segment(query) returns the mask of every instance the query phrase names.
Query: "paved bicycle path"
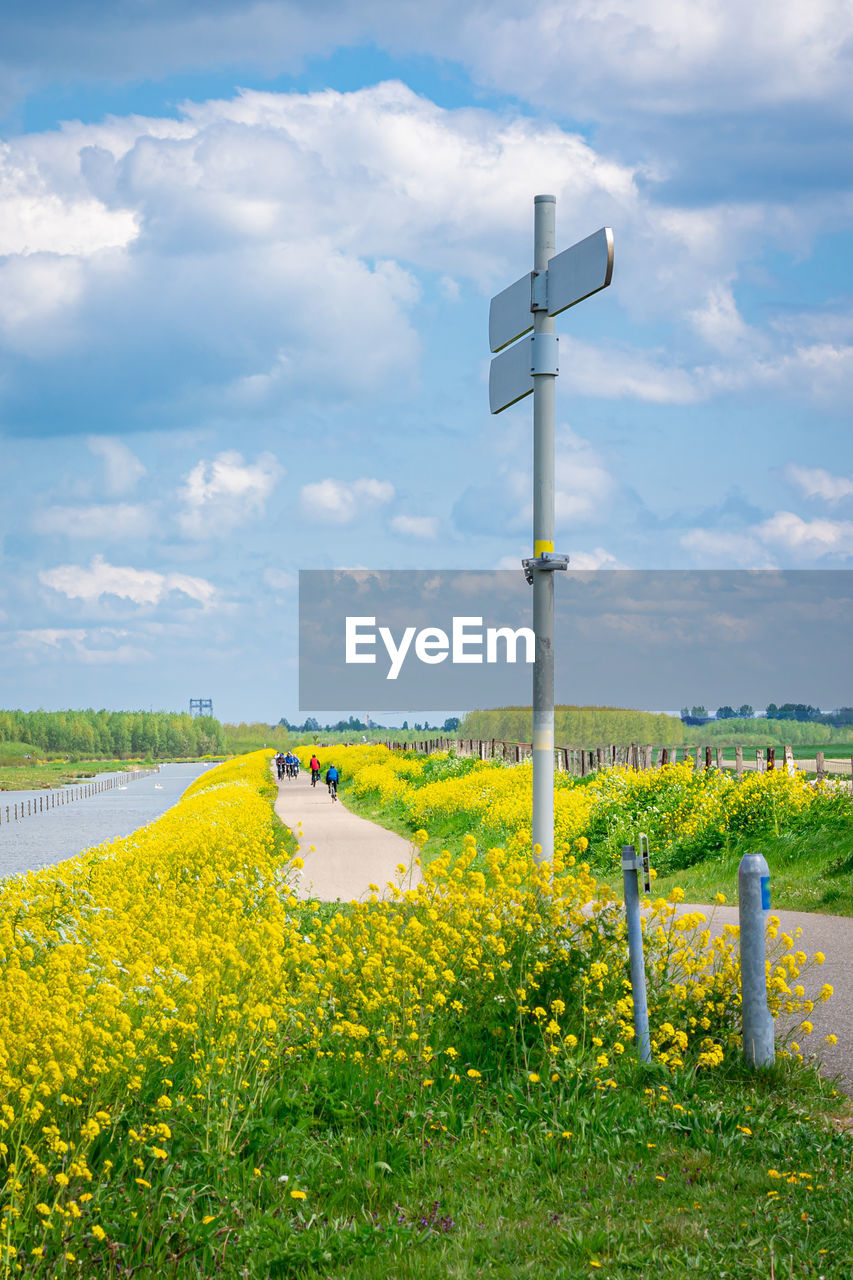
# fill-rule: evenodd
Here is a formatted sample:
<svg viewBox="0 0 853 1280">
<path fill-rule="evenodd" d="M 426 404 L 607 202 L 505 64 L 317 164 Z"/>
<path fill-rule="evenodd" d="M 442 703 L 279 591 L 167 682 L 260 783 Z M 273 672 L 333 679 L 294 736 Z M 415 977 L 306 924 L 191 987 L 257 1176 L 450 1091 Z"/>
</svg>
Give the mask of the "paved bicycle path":
<svg viewBox="0 0 853 1280">
<path fill-rule="evenodd" d="M 321 782 L 312 788 L 309 773 L 302 771 L 297 779 L 284 779 L 278 783 L 279 794 L 275 804 L 275 812 L 297 836 L 299 852 L 305 863 L 301 876 L 302 895 L 328 901 L 362 899 L 369 896 L 371 883 L 385 893 L 387 882 L 400 882 L 399 864 L 405 867 L 404 886 L 415 885 L 419 878 L 419 868 L 412 865 L 412 847 L 407 840 L 352 813 L 340 801 L 332 802 L 325 784 Z"/>
<path fill-rule="evenodd" d="M 822 965 L 812 967 L 798 979 L 788 982 L 792 989 L 797 982 L 802 984 L 809 998 L 813 998 L 825 982 L 834 987 L 834 994 L 827 1003 L 816 1003 L 813 1011 L 805 1016 L 814 1028 L 812 1035 L 792 1034 L 805 1056 L 817 1056 L 821 1061 L 824 1076 L 839 1076 L 844 1091 L 853 1095 L 853 918 L 783 910 L 771 907 L 771 914 L 779 918 L 780 931 L 794 935 L 797 928 L 802 928 L 802 935 L 794 940 L 794 950 L 802 949 L 810 959 L 816 951 L 826 957 Z M 682 905 L 678 913 L 696 910 L 703 911 L 715 935 L 727 924 L 738 925 L 738 906 Z M 836 1045 L 825 1044 L 825 1037 L 828 1033 L 838 1036 Z M 780 1018 L 777 1022 L 777 1043 L 785 1020 Z M 788 1023 L 796 1027 L 801 1019 L 789 1020 Z"/>
</svg>

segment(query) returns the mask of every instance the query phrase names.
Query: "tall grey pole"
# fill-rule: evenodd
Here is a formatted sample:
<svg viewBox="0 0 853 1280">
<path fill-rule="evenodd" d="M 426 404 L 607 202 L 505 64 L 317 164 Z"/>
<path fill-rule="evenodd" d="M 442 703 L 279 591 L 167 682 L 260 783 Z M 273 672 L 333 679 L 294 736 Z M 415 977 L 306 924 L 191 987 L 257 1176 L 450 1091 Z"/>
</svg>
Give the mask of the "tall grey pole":
<svg viewBox="0 0 853 1280">
<path fill-rule="evenodd" d="M 554 838 L 553 778 L 554 774 L 554 575 L 551 570 L 535 569 L 533 577 L 533 619 L 535 638 L 535 658 L 533 678 L 533 777 L 532 836 L 534 855 L 538 861 L 552 863 Z M 555 504 L 554 499 L 555 372 L 536 372 L 538 362 L 534 356 L 533 393 L 534 407 L 533 512 L 534 559 L 554 551 Z M 534 199 L 534 271 L 545 273 L 555 252 L 555 196 L 538 194 Z M 538 335 L 554 335 L 555 323 L 544 305 L 534 310 L 534 352 Z"/>
</svg>

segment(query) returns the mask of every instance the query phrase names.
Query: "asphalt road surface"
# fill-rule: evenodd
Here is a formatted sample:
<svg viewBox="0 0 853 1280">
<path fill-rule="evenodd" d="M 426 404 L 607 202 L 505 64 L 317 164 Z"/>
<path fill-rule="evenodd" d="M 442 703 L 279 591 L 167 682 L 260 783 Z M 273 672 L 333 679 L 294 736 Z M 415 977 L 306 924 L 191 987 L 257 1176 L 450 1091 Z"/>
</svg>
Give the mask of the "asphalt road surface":
<svg viewBox="0 0 853 1280">
<path fill-rule="evenodd" d="M 401 879 L 405 887 L 417 884 L 420 870 L 412 864 L 412 846 L 407 840 L 349 812 L 340 800 L 333 802 L 323 781 L 312 787 L 309 773 L 302 771 L 297 779 L 283 779 L 279 784 L 279 794 L 275 806 L 276 813 L 297 836 L 299 852 L 305 863 L 301 876 L 302 895 L 326 901 L 363 899 L 369 896 L 371 883 L 384 892 L 388 882 L 401 883 L 400 865 L 406 870 Z"/>
</svg>

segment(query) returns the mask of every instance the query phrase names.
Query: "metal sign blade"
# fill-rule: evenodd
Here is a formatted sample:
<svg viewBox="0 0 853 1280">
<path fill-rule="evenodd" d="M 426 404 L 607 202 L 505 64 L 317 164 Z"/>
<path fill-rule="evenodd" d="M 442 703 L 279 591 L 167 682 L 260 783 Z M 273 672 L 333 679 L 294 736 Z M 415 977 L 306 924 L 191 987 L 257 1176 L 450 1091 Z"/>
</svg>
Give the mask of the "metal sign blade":
<svg viewBox="0 0 853 1280">
<path fill-rule="evenodd" d="M 613 266 L 613 234 L 611 228 L 605 227 L 550 259 L 548 265 L 548 314 L 554 316 L 608 286 L 611 282 Z"/>
<path fill-rule="evenodd" d="M 489 376 L 489 391 L 490 413 L 497 414 L 526 396 L 532 393 L 534 386 L 532 372 L 532 338 L 526 338 L 494 358 L 491 362 Z"/>
<path fill-rule="evenodd" d="M 531 273 L 528 273 L 491 299 L 489 317 L 489 342 L 491 352 L 497 352 L 533 328 L 533 315 L 531 311 Z"/>
</svg>

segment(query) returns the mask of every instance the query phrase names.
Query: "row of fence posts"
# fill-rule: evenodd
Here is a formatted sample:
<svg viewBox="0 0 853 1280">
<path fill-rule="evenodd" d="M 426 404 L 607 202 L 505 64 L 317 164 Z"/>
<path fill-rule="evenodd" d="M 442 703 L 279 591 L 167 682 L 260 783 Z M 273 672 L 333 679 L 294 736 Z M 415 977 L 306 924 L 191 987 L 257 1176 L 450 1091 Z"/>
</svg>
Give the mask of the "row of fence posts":
<svg viewBox="0 0 853 1280">
<path fill-rule="evenodd" d="M 159 766 L 151 769 L 132 770 L 115 777 L 41 793 L 23 801 L 5 805 L 5 822 L 7 823 L 48 811 L 117 787 L 129 781 L 159 773 Z M 4 807 L 0 803 L 0 825 L 4 820 Z"/>
<path fill-rule="evenodd" d="M 600 770 L 618 766 L 646 770 L 678 762 L 690 758 L 697 768 L 727 768 L 722 747 L 690 745 L 657 747 L 632 743 L 624 746 L 614 744 L 589 748 L 567 746 L 555 748 L 555 765 L 558 771 L 582 777 Z M 390 749 L 428 753 L 439 750 L 454 750 L 457 755 L 474 756 L 484 760 L 495 759 L 517 764 L 532 757 L 532 744 L 494 739 L 453 739 L 442 737 L 410 742 L 386 740 L 384 744 Z M 756 748 L 754 770 L 767 773 L 781 767 L 790 772 L 794 769 L 793 747 L 787 744 L 783 747 Z M 738 776 L 753 766 L 744 764 L 744 747 L 736 745 L 734 768 Z M 818 780 L 826 776 L 825 752 L 815 751 L 815 761 Z M 851 775 L 853 775 L 853 757 L 851 757 Z"/>
</svg>

